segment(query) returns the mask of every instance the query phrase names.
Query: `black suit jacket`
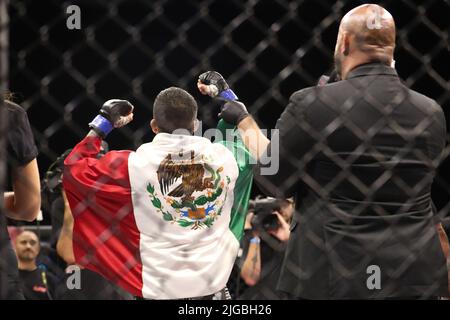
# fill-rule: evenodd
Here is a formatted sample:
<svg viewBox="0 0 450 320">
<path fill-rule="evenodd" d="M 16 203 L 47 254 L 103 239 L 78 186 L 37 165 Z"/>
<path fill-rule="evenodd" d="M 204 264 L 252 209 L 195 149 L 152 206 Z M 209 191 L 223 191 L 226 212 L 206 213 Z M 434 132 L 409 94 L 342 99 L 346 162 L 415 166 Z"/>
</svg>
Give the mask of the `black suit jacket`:
<svg viewBox="0 0 450 320">
<path fill-rule="evenodd" d="M 316 87 L 307 88 L 294 93 L 277 124 L 279 131 L 279 170 L 275 175 L 259 176 L 257 171 L 257 179 L 270 194 L 278 196 L 296 195 L 297 207 L 278 288 L 296 297 L 315 299 L 342 298 L 367 298 L 432 296 L 448 294 L 446 264 L 435 227 L 432 210 L 431 185 L 445 145 L 446 129 L 443 111 L 435 101 L 404 86 L 393 68 L 376 63 L 359 66 L 351 71 L 347 80 Z M 275 145 L 276 135 L 272 139 L 271 145 Z"/>
</svg>

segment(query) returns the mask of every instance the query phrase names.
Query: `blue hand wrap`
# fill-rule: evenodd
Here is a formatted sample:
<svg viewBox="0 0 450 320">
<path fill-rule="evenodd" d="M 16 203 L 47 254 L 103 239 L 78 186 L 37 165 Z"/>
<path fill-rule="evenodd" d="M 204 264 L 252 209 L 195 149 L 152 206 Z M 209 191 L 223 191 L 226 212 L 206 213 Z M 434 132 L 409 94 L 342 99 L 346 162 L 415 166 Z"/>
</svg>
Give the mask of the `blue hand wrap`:
<svg viewBox="0 0 450 320">
<path fill-rule="evenodd" d="M 218 95 L 223 99 L 231 101 L 238 100 L 238 98 L 234 92 L 230 89 L 227 89 L 223 91 Z"/>
<path fill-rule="evenodd" d="M 93 127 L 97 129 L 102 132 L 105 138 L 114 128 L 110 121 L 108 120 L 104 117 L 100 115 L 98 115 L 91 121 L 93 122 L 89 123 L 89 127 Z"/>
</svg>

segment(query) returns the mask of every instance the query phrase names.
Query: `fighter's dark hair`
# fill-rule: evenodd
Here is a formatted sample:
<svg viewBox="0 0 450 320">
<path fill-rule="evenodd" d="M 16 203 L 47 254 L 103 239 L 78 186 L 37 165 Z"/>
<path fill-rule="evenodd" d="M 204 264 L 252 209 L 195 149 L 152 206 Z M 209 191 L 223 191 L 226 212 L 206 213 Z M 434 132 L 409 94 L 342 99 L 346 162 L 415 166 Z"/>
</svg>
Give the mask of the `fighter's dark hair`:
<svg viewBox="0 0 450 320">
<path fill-rule="evenodd" d="M 177 87 L 170 87 L 160 92 L 155 99 L 153 107 L 153 116 L 161 132 L 170 133 L 178 129 L 185 129 L 193 133 L 198 109 L 196 100 L 186 91 Z"/>
</svg>

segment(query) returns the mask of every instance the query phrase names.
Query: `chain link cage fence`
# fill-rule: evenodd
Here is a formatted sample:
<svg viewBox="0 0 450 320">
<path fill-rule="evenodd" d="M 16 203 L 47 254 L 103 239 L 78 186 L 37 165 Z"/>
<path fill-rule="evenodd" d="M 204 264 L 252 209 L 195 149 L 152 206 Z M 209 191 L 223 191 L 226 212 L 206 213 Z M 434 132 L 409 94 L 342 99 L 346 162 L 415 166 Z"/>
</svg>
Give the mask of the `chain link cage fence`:
<svg viewBox="0 0 450 320">
<path fill-rule="evenodd" d="M 27 112 L 39 151 L 38 161 L 41 178 L 48 203 L 59 197 L 58 182 L 48 186 L 48 172 L 55 172 L 55 162 L 66 150 L 75 146 L 87 133 L 87 125 L 97 114 L 104 101 L 113 98 L 127 99 L 136 106 L 134 121 L 127 126 L 110 134 L 107 141 L 112 149 L 135 149 L 143 143 L 151 141 L 153 136 L 148 124 L 152 116 L 153 101 L 160 91 L 171 86 L 178 86 L 192 93 L 199 102 L 199 118 L 203 123 L 203 129 L 216 127 L 218 104 L 197 93 L 196 84 L 199 74 L 207 70 L 216 70 L 222 73 L 262 128 L 274 128 L 277 120 L 287 105 L 292 92 L 314 85 L 322 74 L 329 74 L 333 67 L 333 54 L 340 20 L 346 12 L 365 1 L 297 0 L 232 0 L 224 1 L 164 0 L 146 1 L 130 0 L 30 1 L 9 0 L 0 2 L 9 8 L 9 38 L 1 37 L 1 75 L 9 74 L 9 90 L 14 94 L 14 98 Z M 450 53 L 449 30 L 450 2 L 446 0 L 388 0 L 378 2 L 394 16 L 397 29 L 395 56 L 397 72 L 407 86 L 436 100 L 444 110 L 449 128 L 450 110 Z M 432 198 L 445 227 L 449 230 L 450 188 L 450 161 L 447 157 L 440 166 L 432 187 Z M 246 254 L 245 250 L 238 259 L 228 284 L 233 298 L 239 298 L 248 287 L 239 274 Z M 40 224 L 60 229 L 63 222 L 63 207 L 60 202 L 56 208 L 43 207 L 43 220 Z M 81 28 L 69 30 L 67 8 L 73 4 L 80 8 Z M 276 298 L 272 283 L 260 287 L 262 298 Z M 47 235 L 49 245 L 46 254 L 55 249 L 51 235 Z M 9 64 L 4 64 L 5 50 L 9 46 Z M 63 261 L 55 257 L 55 268 L 64 266 Z M 1 76 L 2 90 L 7 89 L 5 78 Z M 258 187 L 254 186 L 252 196 L 259 195 Z M 447 144 L 445 155 L 450 151 Z"/>
</svg>

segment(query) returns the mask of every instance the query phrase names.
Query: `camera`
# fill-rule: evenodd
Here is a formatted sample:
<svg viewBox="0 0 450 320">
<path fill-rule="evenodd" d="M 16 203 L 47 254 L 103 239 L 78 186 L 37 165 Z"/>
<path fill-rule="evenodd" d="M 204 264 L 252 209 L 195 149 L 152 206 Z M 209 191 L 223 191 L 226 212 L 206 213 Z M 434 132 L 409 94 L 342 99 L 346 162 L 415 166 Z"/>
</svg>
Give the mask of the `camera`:
<svg viewBox="0 0 450 320">
<path fill-rule="evenodd" d="M 42 182 L 42 189 L 44 192 L 48 192 L 52 194 L 56 193 L 61 191 L 62 178 L 62 174 L 64 169 L 64 160 L 73 149 L 68 149 L 62 154 L 51 164 L 47 170 L 44 178 Z"/>
<path fill-rule="evenodd" d="M 60 194 L 62 190 L 62 176 L 64 169 L 64 161 L 73 149 L 68 149 L 62 153 L 49 167 L 46 172 L 45 176 L 42 182 L 42 188 L 43 192 L 53 194 Z M 104 141 L 102 141 L 100 151 L 97 156 L 98 159 L 102 157 L 106 153 L 109 151 L 109 145 Z"/>
<path fill-rule="evenodd" d="M 41 198 L 42 210 L 50 214 L 52 227 L 52 237 L 55 246 L 58 238 L 60 230 L 63 224 L 64 216 L 64 203 L 62 195 L 62 180 L 64 169 L 64 161 L 73 149 L 68 149 L 61 154 L 49 167 L 46 172 L 44 177 L 41 182 Z M 108 150 L 108 145 L 106 142 L 102 141 L 101 149 L 96 158 L 101 158 Z"/>
<path fill-rule="evenodd" d="M 280 227 L 280 223 L 276 214 L 272 213 L 275 211 L 280 211 L 283 205 L 283 200 L 278 199 L 274 198 L 264 198 L 260 199 L 250 200 L 249 210 L 254 212 L 254 216 L 251 223 L 253 227 L 257 230 L 263 230 L 267 232 L 276 230 Z"/>
</svg>

